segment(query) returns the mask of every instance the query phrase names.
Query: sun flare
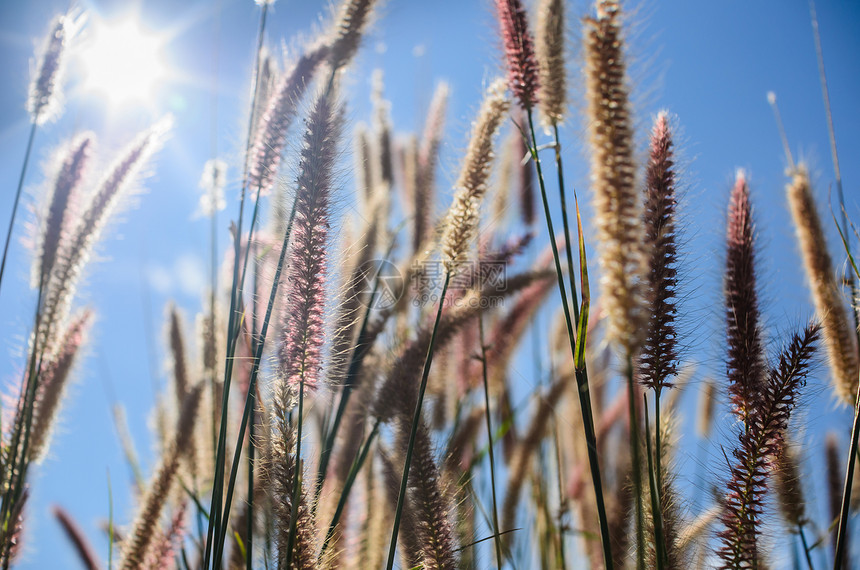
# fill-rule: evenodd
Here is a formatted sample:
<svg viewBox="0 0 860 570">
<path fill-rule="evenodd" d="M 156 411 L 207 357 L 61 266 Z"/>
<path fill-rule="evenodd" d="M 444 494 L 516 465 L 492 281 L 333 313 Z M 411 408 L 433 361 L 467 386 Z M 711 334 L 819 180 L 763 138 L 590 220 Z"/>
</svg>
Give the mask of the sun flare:
<svg viewBox="0 0 860 570">
<path fill-rule="evenodd" d="M 100 20 L 93 21 L 90 26 L 90 37 L 81 50 L 81 59 L 83 66 L 83 88 L 87 91 L 96 92 L 107 98 L 109 104 L 116 105 L 129 102 L 148 102 L 153 98 L 159 85 L 166 75 L 163 53 L 165 41 L 163 37 L 142 29 L 134 17 L 111 22 Z"/>
</svg>

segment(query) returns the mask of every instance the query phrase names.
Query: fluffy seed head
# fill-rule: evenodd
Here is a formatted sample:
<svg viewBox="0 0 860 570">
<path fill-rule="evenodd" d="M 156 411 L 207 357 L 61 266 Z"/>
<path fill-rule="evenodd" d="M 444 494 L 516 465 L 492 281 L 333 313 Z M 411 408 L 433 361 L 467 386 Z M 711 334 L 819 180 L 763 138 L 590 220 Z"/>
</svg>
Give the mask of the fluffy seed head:
<svg viewBox="0 0 860 570">
<path fill-rule="evenodd" d="M 341 111 L 330 95 L 322 95 L 316 101 L 309 115 L 300 161 L 293 232 L 289 246 L 289 265 L 285 315 L 283 329 L 285 335 L 281 351 L 281 381 L 288 387 L 297 388 L 302 380 L 306 387 L 312 389 L 316 387 L 321 367 L 321 349 L 323 342 L 323 318 L 325 295 L 326 252 L 328 233 L 330 195 L 334 176 L 333 165 L 336 161 L 341 122 Z"/>
<path fill-rule="evenodd" d="M 538 103 L 542 124 L 547 127 L 562 123 L 566 109 L 566 73 L 564 53 L 565 40 L 564 7 L 564 0 L 541 0 L 538 6 L 538 13 L 536 43 L 536 55 L 539 68 L 539 80 L 541 87 L 541 96 Z"/>
<path fill-rule="evenodd" d="M 793 531 L 805 523 L 805 502 L 802 481 L 799 466 L 799 449 L 793 445 L 786 445 L 784 451 L 776 457 L 776 489 L 779 502 L 779 507 L 784 519 Z"/>
<path fill-rule="evenodd" d="M 31 121 L 40 125 L 56 118 L 60 111 L 62 95 L 60 90 L 63 77 L 69 42 L 74 38 L 83 23 L 84 18 L 73 13 L 57 16 L 53 21 L 49 35 L 45 38 L 44 45 L 38 62 L 36 75 L 31 82 L 28 101 L 28 111 L 31 116 Z"/>
<path fill-rule="evenodd" d="M 496 0 L 495 5 L 503 39 L 509 77 L 509 86 L 523 108 L 530 109 L 537 101 L 537 93 L 539 84 L 538 67 L 535 56 L 533 39 L 529 30 L 525 8 L 520 0 Z"/>
<path fill-rule="evenodd" d="M 785 433 L 800 390 L 805 384 L 820 329 L 817 325 L 808 325 L 804 331 L 794 334 L 788 345 L 781 353 L 776 364 L 767 374 L 767 378 L 760 388 L 757 400 L 739 437 L 739 443 L 733 452 L 734 458 L 722 517 L 725 528 L 719 535 L 722 544 L 717 553 L 722 562 L 720 568 L 728 569 L 745 568 L 759 568 L 760 555 L 758 545 L 768 481 L 778 455 L 784 452 Z"/>
<path fill-rule="evenodd" d="M 671 378 L 677 373 L 678 358 L 675 325 L 676 308 L 675 299 L 677 264 L 675 237 L 675 181 L 672 139 L 664 112 L 657 117 L 651 137 L 650 157 L 646 170 L 645 209 L 644 215 L 648 270 L 646 282 L 646 297 L 650 307 L 646 336 L 639 361 L 639 373 L 642 384 L 656 390 L 672 386 Z"/>
<path fill-rule="evenodd" d="M 62 336 L 57 354 L 42 366 L 37 398 L 34 406 L 29 455 L 32 462 L 43 458 L 50 442 L 52 428 L 56 421 L 76 359 L 85 341 L 93 316 L 91 311 L 86 310 L 72 320 Z"/>
<path fill-rule="evenodd" d="M 257 127 L 253 146 L 248 156 L 248 187 L 254 191 L 259 190 L 261 195 L 267 195 L 274 184 L 289 128 L 296 116 L 299 104 L 316 71 L 329 53 L 329 48 L 323 44 L 309 47 L 298 59 L 291 70 L 284 74 L 275 87 Z"/>
<path fill-rule="evenodd" d="M 338 69 L 348 64 L 358 49 L 364 29 L 368 22 L 375 0 L 343 0 L 338 11 L 336 23 L 332 32 L 332 37 L 330 41 L 331 49 L 329 56 L 329 63 L 333 69 Z"/>
<path fill-rule="evenodd" d="M 204 217 L 211 217 L 217 212 L 225 209 L 226 203 L 224 195 L 224 191 L 226 184 L 227 165 L 223 160 L 217 159 L 210 159 L 204 165 L 199 184 L 199 188 L 203 191 L 200 197 L 198 209 L 198 215 Z"/>
<path fill-rule="evenodd" d="M 54 269 L 46 285 L 42 315 L 42 325 L 37 336 L 40 346 L 50 347 L 49 331 L 59 322 L 63 322 L 68 313 L 78 280 L 104 227 L 119 203 L 126 194 L 150 156 L 159 148 L 172 123 L 172 119 L 167 117 L 139 135 L 120 155 L 83 209 L 79 217 L 72 225 L 73 229 L 68 240 L 64 240 L 58 254 Z"/>
<path fill-rule="evenodd" d="M 460 264 L 465 261 L 469 248 L 477 230 L 480 204 L 487 189 L 487 184 L 494 153 L 493 140 L 509 108 L 509 102 L 504 92 L 504 81 L 498 78 L 489 88 L 482 104 L 477 120 L 473 125 L 471 137 L 459 178 L 455 186 L 457 190 L 445 220 L 442 241 L 442 249 L 446 270 L 453 273 Z"/>
<path fill-rule="evenodd" d="M 31 278 L 33 286 L 46 282 L 52 271 L 63 239 L 68 239 L 74 217 L 80 201 L 80 188 L 94 143 L 94 134 L 84 133 L 74 139 L 65 150 L 54 184 L 50 188 L 49 193 L 46 197 L 47 210 L 43 216 L 40 232 L 37 237 L 37 255 L 34 260 Z"/>
<path fill-rule="evenodd" d="M 421 246 L 430 236 L 432 229 L 432 209 L 435 186 L 435 171 L 437 166 L 440 146 L 444 131 L 444 124 L 450 90 L 448 84 L 444 82 L 440 82 L 435 89 L 419 144 L 417 160 L 417 167 L 413 205 L 415 220 L 415 226 L 413 242 L 413 251 L 417 252 Z"/>
<path fill-rule="evenodd" d="M 189 451 L 202 393 L 203 384 L 198 384 L 190 390 L 183 403 L 173 438 L 161 457 L 160 463 L 142 500 L 141 505 L 129 534 L 122 543 L 122 551 L 119 567 L 125 570 L 139 569 L 149 553 L 161 515 L 175 481 L 181 457 Z"/>
<path fill-rule="evenodd" d="M 593 188 L 604 308 L 608 317 L 607 338 L 620 344 L 629 354 L 634 354 L 642 341 L 645 319 L 643 308 L 642 280 L 645 272 L 645 262 L 639 197 L 636 191 L 632 125 L 629 110 L 627 81 L 618 2 L 612 0 L 597 0 L 597 18 L 587 18 L 585 34 L 586 75 L 591 155 L 591 176 Z"/>
<path fill-rule="evenodd" d="M 725 286 L 727 339 L 728 354 L 727 363 L 727 376 L 730 382 L 729 389 L 731 400 L 736 412 L 746 423 L 752 406 L 757 400 L 766 372 L 761 334 L 754 261 L 754 229 L 749 191 L 744 172 L 739 171 L 731 194 L 728 214 Z"/>
<path fill-rule="evenodd" d="M 699 436 L 704 439 L 709 439 L 711 431 L 713 426 L 714 412 L 716 405 L 716 384 L 712 379 L 707 379 L 701 389 L 697 418 L 697 432 Z"/>
<path fill-rule="evenodd" d="M 839 397 L 852 406 L 857 393 L 858 371 L 858 353 L 856 342 L 836 280 L 832 262 L 826 246 L 826 239 L 812 194 L 807 168 L 800 163 L 791 174 L 791 179 L 785 188 L 805 268 L 818 318 L 822 322 L 824 342 L 828 355 L 831 369 L 834 389 Z"/>
</svg>

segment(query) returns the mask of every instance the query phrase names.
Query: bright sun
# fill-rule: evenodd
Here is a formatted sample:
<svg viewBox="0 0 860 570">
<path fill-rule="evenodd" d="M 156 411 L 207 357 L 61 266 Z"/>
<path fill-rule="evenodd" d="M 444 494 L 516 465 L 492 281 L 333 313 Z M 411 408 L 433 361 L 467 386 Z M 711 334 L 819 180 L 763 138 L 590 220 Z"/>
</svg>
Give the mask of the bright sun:
<svg viewBox="0 0 860 570">
<path fill-rule="evenodd" d="M 158 85 L 166 75 L 166 68 L 163 62 L 162 53 L 165 41 L 163 37 L 143 31 L 132 16 L 121 20 L 109 22 L 101 20 L 91 21 L 89 28 L 90 36 L 81 50 L 81 60 L 83 64 L 83 86 L 85 90 L 97 92 L 106 97 L 110 104 L 119 104 L 133 101 L 140 102 L 150 102 Z"/>
</svg>

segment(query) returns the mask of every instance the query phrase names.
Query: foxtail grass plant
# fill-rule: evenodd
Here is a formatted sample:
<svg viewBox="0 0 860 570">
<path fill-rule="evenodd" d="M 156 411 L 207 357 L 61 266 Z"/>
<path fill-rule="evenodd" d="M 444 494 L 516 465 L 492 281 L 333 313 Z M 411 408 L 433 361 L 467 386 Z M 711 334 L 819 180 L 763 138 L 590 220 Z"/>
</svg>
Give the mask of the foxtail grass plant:
<svg viewBox="0 0 860 570">
<path fill-rule="evenodd" d="M 404 109 L 393 95 L 401 77 L 370 71 L 362 104 L 352 104 L 363 85 L 349 71 L 382 4 L 371 0 L 340 0 L 309 36 L 274 50 L 272 0 L 257 0 L 259 18 L 244 135 L 237 155 L 218 154 L 215 136 L 199 181 L 198 217 L 206 218 L 211 275 L 196 319 L 186 307 L 166 301 L 163 340 L 166 386 L 155 398 L 153 463 L 148 475 L 126 423 L 122 404 L 109 397 L 135 500 L 129 521 L 114 520 L 112 479 L 108 479 L 107 553 L 94 550 L 71 511 L 54 514 L 79 561 L 86 568 L 109 567 L 200 570 L 252 568 L 574 568 L 762 568 L 782 564 L 792 548 L 797 566 L 812 567 L 831 555 L 837 568 L 851 567 L 849 518 L 860 434 L 858 344 L 836 269 L 841 257 L 825 247 L 830 221 L 819 219 L 809 168 L 793 158 L 772 96 L 788 164 L 786 192 L 816 318 L 779 339 L 765 326 L 767 293 L 749 178 L 740 170 L 728 196 L 722 286 L 720 374 L 680 362 L 708 327 L 687 330 L 686 266 L 681 247 L 677 123 L 666 110 L 655 115 L 647 141 L 636 141 L 627 5 L 615 0 L 597 0 L 581 19 L 561 0 L 493 0 L 507 77 L 488 81 L 463 150 L 449 140 L 453 83 L 432 80 L 413 133 L 397 123 Z M 26 243 L 34 249 L 28 277 L 36 299 L 21 370 L 0 428 L 0 567 L 9 568 L 26 552 L 33 467 L 51 456 L 52 435 L 99 322 L 97 305 L 80 303 L 78 290 L 104 230 L 132 193 L 170 128 L 168 118 L 141 132 L 103 168 L 94 134 L 80 129 L 49 157 Z M 809 454 L 820 433 L 805 434 L 799 409 L 815 389 L 817 343 L 825 349 L 836 396 L 856 407 L 845 472 L 838 428 L 827 453 L 829 490 L 805 483 L 800 443 Z M 36 132 L 59 113 L 63 60 L 84 19 L 74 11 L 55 20 L 34 71 L 27 111 L 32 124 L 0 272 L 0 285 Z M 583 109 L 591 210 L 581 211 L 562 137 L 575 118 L 573 109 Z M 581 23 L 582 102 L 572 98 L 573 51 L 568 44 L 568 20 Z M 690 455 L 687 385 L 702 396 L 692 476 L 682 467 Z M 854 277 L 859 277 L 849 241 L 850 226 L 840 190 L 841 223 L 834 218 Z M 226 207 L 235 208 L 228 247 L 218 247 Z M 444 209 L 444 168 L 455 161 L 460 167 Z M 547 234 L 534 236 L 538 190 Z M 497 137 L 507 123 L 504 152 L 497 152 Z M 353 157 L 344 157 L 346 133 L 353 139 Z M 343 163 L 352 158 L 354 176 L 345 177 Z M 824 524 L 815 501 L 830 507 Z M 682 499 L 692 483 L 693 501 Z"/>
<path fill-rule="evenodd" d="M 0 264 L 0 287 L 3 279 L 9 247 L 35 137 L 38 127 L 57 118 L 62 108 L 62 87 L 69 48 L 84 21 L 84 15 L 74 10 L 69 13 L 57 16 L 51 24 L 50 31 L 43 43 L 35 75 L 31 81 L 27 104 L 31 124 L 22 166 L 16 190 L 4 245 L 2 260 Z"/>
<path fill-rule="evenodd" d="M 409 434 L 389 550 L 387 569 L 393 569 L 395 552 L 415 444 L 421 420 L 421 411 L 432 361 L 435 342 L 449 286 L 452 278 L 467 258 L 467 253 L 477 232 L 480 205 L 487 188 L 490 165 L 493 157 L 493 140 L 509 106 L 501 80 L 495 80 L 489 88 L 472 129 L 472 134 L 456 187 L 457 191 L 443 223 L 444 230 L 441 240 L 441 247 L 445 272 L 437 310 L 424 363 Z"/>
<path fill-rule="evenodd" d="M 571 300 L 576 320 L 571 318 L 562 269 L 559 257 L 543 173 L 539 156 L 532 109 L 538 100 L 538 88 L 540 80 L 536 58 L 524 6 L 518 0 L 496 0 L 496 10 L 504 43 L 510 87 L 527 116 L 528 131 L 524 125 L 518 126 L 529 141 L 529 152 L 536 168 L 546 222 L 553 254 L 571 353 L 576 360 L 576 344 L 585 345 L 585 339 L 575 334 L 574 330 L 585 331 L 584 318 L 579 312 L 575 297 L 575 280 L 571 277 L 570 284 L 573 295 Z M 596 441 L 587 372 L 584 366 L 577 366 L 577 383 L 588 455 L 595 495 L 605 564 L 608 569 L 613 567 L 609 533 L 609 526 L 603 494 L 599 463 L 596 448 Z M 557 23 L 552 30 L 546 31 L 542 37 L 544 44 L 553 44 L 550 48 L 541 50 L 544 55 L 551 55 L 557 62 L 558 54 L 550 52 L 558 47 L 558 40 L 547 37 L 558 32 Z M 557 145 L 557 163 L 561 183 L 561 171 L 560 151 Z M 565 243 L 571 243 L 569 230 L 565 231 Z M 554 73 L 561 74 L 563 69 L 553 69 Z M 571 267 L 572 253 L 567 256 Z M 583 307 L 587 301 L 583 291 Z M 563 185 L 559 185 L 563 196 Z"/>
</svg>

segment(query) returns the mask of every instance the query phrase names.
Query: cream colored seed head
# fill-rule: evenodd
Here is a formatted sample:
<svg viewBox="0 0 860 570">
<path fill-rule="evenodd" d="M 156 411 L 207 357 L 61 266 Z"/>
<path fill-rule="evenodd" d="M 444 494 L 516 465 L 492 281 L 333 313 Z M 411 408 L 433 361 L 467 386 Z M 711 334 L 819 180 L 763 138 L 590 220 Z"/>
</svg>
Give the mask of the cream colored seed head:
<svg viewBox="0 0 860 570">
<path fill-rule="evenodd" d="M 830 364 L 835 392 L 845 402 L 852 405 L 856 396 L 858 379 L 858 356 L 856 343 L 843 300 L 839 291 L 821 223 L 812 195 L 808 172 L 805 165 L 799 164 L 791 173 L 791 179 L 786 188 L 787 196 L 817 316 L 822 325 L 823 337 Z"/>
</svg>

